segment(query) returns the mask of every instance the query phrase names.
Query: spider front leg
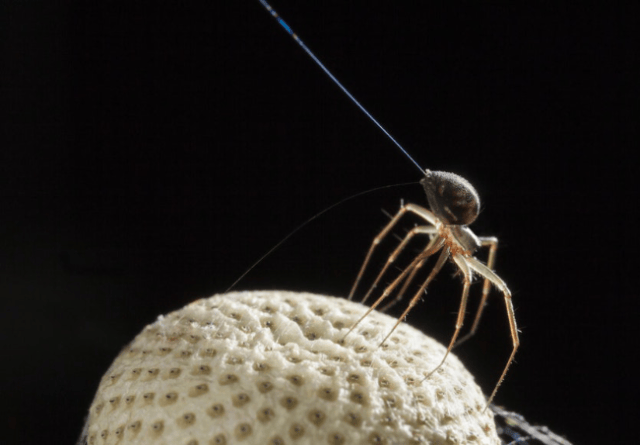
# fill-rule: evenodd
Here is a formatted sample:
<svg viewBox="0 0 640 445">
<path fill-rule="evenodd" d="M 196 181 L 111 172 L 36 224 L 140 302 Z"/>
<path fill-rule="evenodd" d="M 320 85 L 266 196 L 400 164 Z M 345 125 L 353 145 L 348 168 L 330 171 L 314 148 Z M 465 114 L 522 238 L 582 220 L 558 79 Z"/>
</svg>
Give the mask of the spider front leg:
<svg viewBox="0 0 640 445">
<path fill-rule="evenodd" d="M 483 284 L 482 297 L 475 316 L 474 321 L 470 330 L 468 333 L 458 340 L 454 347 L 457 347 L 470 338 L 476 333 L 483 311 L 486 305 L 487 300 L 491 285 L 491 282 L 486 276 Z M 494 237 L 480 237 L 479 239 L 481 247 L 489 247 L 489 252 L 487 262 L 487 267 L 491 270 L 493 270 L 498 244 L 498 239 Z"/>
<path fill-rule="evenodd" d="M 435 373 L 443 364 L 451 351 L 452 350 L 463 324 L 470 286 L 472 279 L 472 272 L 470 266 L 467 261 L 471 259 L 460 254 L 455 254 L 451 257 L 463 274 L 463 291 L 461 299 L 454 333 L 450 341 L 449 345 L 445 354 L 438 366 L 429 373 L 425 378 L 425 380 Z"/>
<path fill-rule="evenodd" d="M 499 289 L 503 294 L 506 307 L 513 347 L 511 354 L 497 384 L 488 399 L 487 406 L 491 403 L 510 366 L 514 359 L 515 354 L 520 344 L 513 306 L 511 297 L 511 293 L 504 281 L 499 277 L 489 268 L 473 257 L 467 258 L 470 267 L 483 277 L 487 279 Z"/>
<path fill-rule="evenodd" d="M 392 219 L 374 239 L 371 245 L 355 281 L 348 298 L 350 300 L 353 298 L 354 294 L 375 249 L 400 219 L 406 212 L 411 212 L 422 218 L 433 226 L 438 226 L 439 222 L 432 212 L 422 207 L 412 204 L 405 204 L 400 209 Z"/>
</svg>

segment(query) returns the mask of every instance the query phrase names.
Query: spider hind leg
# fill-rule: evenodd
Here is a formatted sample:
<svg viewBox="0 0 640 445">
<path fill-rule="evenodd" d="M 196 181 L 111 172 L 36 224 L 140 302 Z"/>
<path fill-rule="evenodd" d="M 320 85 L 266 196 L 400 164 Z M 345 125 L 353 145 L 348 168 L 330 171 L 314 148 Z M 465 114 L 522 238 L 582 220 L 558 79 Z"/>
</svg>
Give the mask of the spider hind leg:
<svg viewBox="0 0 640 445">
<path fill-rule="evenodd" d="M 352 299 L 365 271 L 376 248 L 402 217 L 404 215 L 408 212 L 413 213 L 428 223 L 436 228 L 441 224 L 432 212 L 420 206 L 413 204 L 407 204 L 402 206 L 393 218 L 373 240 L 351 290 L 348 299 Z"/>
<path fill-rule="evenodd" d="M 383 302 L 393 291 L 399 284 L 403 282 L 408 275 L 417 267 L 422 265 L 425 259 L 439 251 L 443 246 L 445 242 L 444 238 L 437 237 L 434 242 L 429 244 L 411 263 L 408 267 L 404 269 L 402 273 L 388 286 L 386 288 L 382 294 L 365 313 L 360 319 L 358 319 L 345 335 L 344 338 L 346 338 L 361 322 L 365 318 Z"/>
<path fill-rule="evenodd" d="M 415 306 L 430 283 L 440 270 L 450 255 L 450 248 L 444 248 L 431 272 L 427 278 L 411 300 L 402 314 L 397 320 L 393 327 L 379 345 L 383 345 L 399 325 L 407 316 L 411 309 Z M 413 277 L 415 270 L 424 263 L 424 259 L 423 258 L 411 274 Z M 401 296 L 407 284 L 404 285 L 400 293 Z"/>
</svg>

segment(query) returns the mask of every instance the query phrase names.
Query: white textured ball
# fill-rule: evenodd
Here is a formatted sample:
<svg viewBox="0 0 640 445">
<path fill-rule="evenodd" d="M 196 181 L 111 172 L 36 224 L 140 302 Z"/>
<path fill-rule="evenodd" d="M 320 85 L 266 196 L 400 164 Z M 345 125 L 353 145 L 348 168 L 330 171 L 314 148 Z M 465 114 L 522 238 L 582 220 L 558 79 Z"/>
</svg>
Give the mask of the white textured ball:
<svg viewBox="0 0 640 445">
<path fill-rule="evenodd" d="M 485 409 L 485 398 L 473 378 L 456 357 L 451 354 L 435 375 L 425 380 L 425 376 L 438 365 L 446 348 L 403 322 L 383 347 L 378 345 L 397 320 L 374 311 L 345 339 L 346 332 L 367 308 L 344 299 L 304 293 L 264 291 L 231 293 L 200 300 L 165 316 L 145 328 L 118 356 L 101 381 L 89 413 L 82 440 L 89 444 L 251 445 L 434 444 L 499 444 L 491 411 Z"/>
</svg>

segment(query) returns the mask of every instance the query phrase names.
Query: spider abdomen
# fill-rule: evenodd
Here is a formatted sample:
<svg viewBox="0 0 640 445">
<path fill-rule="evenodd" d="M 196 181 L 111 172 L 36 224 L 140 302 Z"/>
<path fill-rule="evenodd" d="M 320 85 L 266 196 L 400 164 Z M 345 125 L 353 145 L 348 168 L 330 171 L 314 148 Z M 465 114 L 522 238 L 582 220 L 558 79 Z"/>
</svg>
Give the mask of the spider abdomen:
<svg viewBox="0 0 640 445">
<path fill-rule="evenodd" d="M 469 225 L 477 218 L 480 208 L 480 200 L 478 194 L 475 189 L 467 180 L 460 176 L 452 173 L 426 170 L 425 177 L 419 182 L 423 185 L 431 209 L 436 216 L 448 225 Z"/>
</svg>

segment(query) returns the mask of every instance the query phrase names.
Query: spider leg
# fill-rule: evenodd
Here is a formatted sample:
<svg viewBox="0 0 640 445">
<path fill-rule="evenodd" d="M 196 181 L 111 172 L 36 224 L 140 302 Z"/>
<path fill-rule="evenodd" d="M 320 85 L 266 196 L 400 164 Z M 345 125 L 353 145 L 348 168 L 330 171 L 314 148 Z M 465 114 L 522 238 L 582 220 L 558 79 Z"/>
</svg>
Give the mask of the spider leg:
<svg viewBox="0 0 640 445">
<path fill-rule="evenodd" d="M 406 246 L 416 234 L 427 234 L 432 235 L 438 232 L 434 226 L 417 226 L 410 230 L 398 246 L 388 258 L 385 264 L 361 302 L 365 303 L 373 291 L 377 286 L 380 280 L 390 266 L 397 258 L 399 254 L 403 251 Z M 423 264 L 418 264 L 417 266 L 409 277 L 410 280 L 414 274 Z M 430 242 L 425 249 L 425 251 L 433 246 L 435 238 Z"/>
<path fill-rule="evenodd" d="M 476 333 L 483 311 L 486 306 L 487 299 L 491 285 L 490 278 L 484 277 L 484 281 L 482 293 L 482 297 L 475 316 L 474 321 L 470 330 L 467 334 L 460 338 L 454 346 L 454 348 L 458 346 L 470 338 Z M 489 246 L 489 251 L 487 263 L 487 267 L 491 270 L 493 270 L 498 243 L 498 239 L 494 237 L 481 237 L 479 239 L 482 247 Z"/>
<path fill-rule="evenodd" d="M 406 278 L 402 287 L 395 298 L 390 302 L 380 309 L 380 312 L 385 312 L 395 305 L 397 303 L 402 300 L 405 292 L 415 277 L 417 273 L 423 266 L 426 260 L 426 257 L 416 265 L 411 272 L 407 278 Z M 436 241 L 437 237 L 433 236 L 426 248 L 427 249 Z M 429 226 L 428 228 L 433 229 L 435 233 L 435 228 Z"/>
<path fill-rule="evenodd" d="M 451 351 L 452 350 L 461 328 L 463 324 L 466 307 L 472 276 L 472 272 L 467 261 L 470 258 L 466 258 L 459 254 L 455 254 L 451 257 L 463 274 L 463 291 L 454 332 L 446 352 L 443 358 L 437 367 L 428 374 L 425 378 L 425 380 L 435 373 L 443 364 Z"/>
<path fill-rule="evenodd" d="M 360 319 L 358 319 L 345 335 L 343 339 L 347 337 L 363 319 L 367 317 L 402 281 L 418 264 L 428 257 L 434 254 L 441 249 L 445 242 L 445 239 L 436 236 L 436 242 L 432 243 L 412 261 L 396 279 L 388 286 L 386 288 L 382 294 L 365 313 Z"/>
<path fill-rule="evenodd" d="M 511 293 L 504 281 L 499 277 L 488 267 L 483 264 L 475 258 L 471 257 L 467 259 L 470 267 L 480 275 L 487 279 L 492 283 L 503 293 L 505 302 L 513 345 L 513 349 L 506 365 L 496 385 L 487 402 L 487 406 L 491 403 L 499 387 L 503 381 L 508 370 L 514 358 L 516 352 L 520 344 L 519 339 L 517 326 L 511 297 Z"/>
<path fill-rule="evenodd" d="M 367 266 L 374 251 L 377 246 L 392 229 L 395 225 L 406 212 L 411 212 L 422 218 L 433 226 L 439 226 L 439 221 L 432 212 L 422 207 L 412 204 L 405 204 L 400 209 L 392 219 L 374 239 L 365 258 L 364 262 L 357 276 L 348 298 L 350 300 L 352 299 L 354 294 Z"/>
<path fill-rule="evenodd" d="M 429 275 L 416 294 L 410 301 L 408 305 L 391 330 L 379 345 L 382 346 L 408 314 L 413 307 L 417 304 L 428 285 L 438 273 L 450 255 L 450 250 L 447 246 L 441 253 L 434 267 Z M 423 262 L 422 260 L 418 266 L 420 266 Z M 418 268 L 416 267 L 414 271 Z"/>
<path fill-rule="evenodd" d="M 395 298 L 380 309 L 379 312 L 385 313 L 397 303 L 402 300 L 407 289 L 416 276 L 417 272 L 424 266 L 425 260 L 422 260 L 414 267 L 409 275 L 405 280 L 400 290 Z"/>
</svg>

